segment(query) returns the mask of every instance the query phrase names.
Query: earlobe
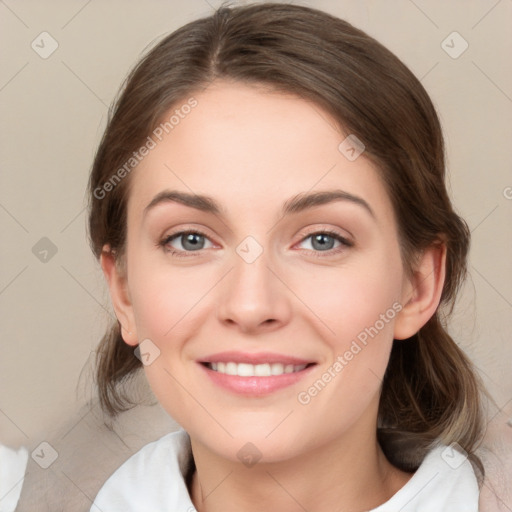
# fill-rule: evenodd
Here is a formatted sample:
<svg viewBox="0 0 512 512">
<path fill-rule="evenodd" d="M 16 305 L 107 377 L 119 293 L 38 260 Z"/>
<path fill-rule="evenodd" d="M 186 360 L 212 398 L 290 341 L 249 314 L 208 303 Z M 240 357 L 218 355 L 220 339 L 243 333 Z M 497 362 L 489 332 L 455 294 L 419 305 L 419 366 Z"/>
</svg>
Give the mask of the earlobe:
<svg viewBox="0 0 512 512">
<path fill-rule="evenodd" d="M 121 271 L 119 263 L 116 259 L 115 255 L 108 245 L 105 245 L 100 256 L 100 263 L 106 280 L 108 285 L 112 304 L 117 318 L 121 327 L 121 333 L 124 341 L 129 345 L 134 346 L 138 344 L 138 340 L 135 326 L 133 310 L 127 287 L 127 283 L 125 273 Z"/>
<path fill-rule="evenodd" d="M 406 339 L 417 333 L 435 313 L 440 302 L 445 279 L 446 259 L 446 247 L 444 243 L 437 243 L 424 250 L 421 255 L 413 273 L 404 284 L 402 295 L 402 309 L 396 318 L 394 333 L 394 339 Z"/>
</svg>

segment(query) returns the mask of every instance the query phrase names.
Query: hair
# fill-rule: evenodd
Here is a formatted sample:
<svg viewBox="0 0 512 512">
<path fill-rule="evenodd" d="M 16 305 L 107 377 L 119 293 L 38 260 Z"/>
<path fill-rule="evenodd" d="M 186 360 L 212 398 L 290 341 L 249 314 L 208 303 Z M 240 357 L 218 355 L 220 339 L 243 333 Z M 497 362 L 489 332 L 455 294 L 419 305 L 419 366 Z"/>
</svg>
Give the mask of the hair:
<svg viewBox="0 0 512 512">
<path fill-rule="evenodd" d="M 128 195 L 130 191 L 130 175 L 113 183 L 113 177 L 160 123 L 169 110 L 216 80 L 228 80 L 247 85 L 266 86 L 276 91 L 296 95 L 321 107 L 349 134 L 353 134 L 365 144 L 365 156 L 375 164 L 392 202 L 396 219 L 404 268 L 411 272 L 416 254 L 435 244 L 446 245 L 446 273 L 440 306 L 450 314 L 459 287 L 465 276 L 470 234 L 466 223 L 455 213 L 446 190 L 443 134 L 436 111 L 423 86 L 400 60 L 376 40 L 347 22 L 323 12 L 303 6 L 274 3 L 263 3 L 232 8 L 224 6 L 208 17 L 191 22 L 167 36 L 145 55 L 127 77 L 109 113 L 109 120 L 95 157 L 89 181 L 89 233 L 92 250 L 98 259 L 106 243 L 120 262 L 125 249 Z M 406 340 L 394 340 L 389 362 L 382 385 L 379 409 L 378 439 L 389 461 L 407 472 L 417 468 L 428 450 L 440 443 L 456 443 L 465 450 L 476 467 L 483 475 L 483 468 L 474 452 L 483 434 L 483 414 L 481 406 L 481 383 L 469 360 L 446 331 L 440 307 L 418 333 Z M 96 377 L 101 407 L 112 417 L 135 404 L 122 388 L 141 366 L 131 347 L 124 343 L 117 322 L 107 331 L 98 347 Z"/>
</svg>

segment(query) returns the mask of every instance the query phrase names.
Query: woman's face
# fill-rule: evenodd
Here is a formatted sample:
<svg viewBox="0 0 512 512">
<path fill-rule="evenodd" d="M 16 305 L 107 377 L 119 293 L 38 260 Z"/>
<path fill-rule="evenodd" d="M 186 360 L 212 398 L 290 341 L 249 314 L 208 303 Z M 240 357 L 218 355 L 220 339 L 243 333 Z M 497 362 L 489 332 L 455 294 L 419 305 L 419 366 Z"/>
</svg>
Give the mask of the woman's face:
<svg viewBox="0 0 512 512">
<path fill-rule="evenodd" d="M 269 461 L 285 460 L 343 437 L 354 440 L 375 435 L 380 389 L 406 287 L 392 205 L 378 174 L 364 153 L 356 158 L 359 148 L 350 149 L 326 112 L 300 98 L 238 84 L 216 82 L 195 97 L 197 106 L 179 109 L 180 118 L 133 171 L 128 208 L 126 279 L 129 343 L 141 342 L 147 378 L 159 402 L 197 441 L 215 453 L 233 460 L 248 454 Z"/>
</svg>

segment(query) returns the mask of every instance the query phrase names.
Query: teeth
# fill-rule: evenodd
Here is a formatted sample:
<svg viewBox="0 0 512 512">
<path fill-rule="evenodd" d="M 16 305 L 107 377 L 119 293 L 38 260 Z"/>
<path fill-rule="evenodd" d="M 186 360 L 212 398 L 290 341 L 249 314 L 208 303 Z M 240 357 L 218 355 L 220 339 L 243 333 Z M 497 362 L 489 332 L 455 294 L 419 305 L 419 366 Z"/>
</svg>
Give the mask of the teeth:
<svg viewBox="0 0 512 512">
<path fill-rule="evenodd" d="M 229 375 L 237 375 L 237 364 L 232 362 L 230 362 L 225 365 L 225 373 Z"/>
<path fill-rule="evenodd" d="M 250 377 L 255 376 L 262 377 L 273 376 L 292 373 L 301 371 L 306 368 L 307 364 L 299 365 L 284 365 L 280 363 L 267 363 L 254 365 L 245 363 L 225 362 L 220 362 L 216 363 L 208 363 L 209 368 L 220 373 L 235 376 Z"/>
<path fill-rule="evenodd" d="M 259 364 L 254 366 L 254 375 L 257 376 L 261 376 L 265 377 L 267 376 L 271 376 L 271 369 L 270 364 L 266 363 L 268 364 Z"/>
<path fill-rule="evenodd" d="M 237 375 L 246 377 L 253 376 L 254 376 L 255 369 L 254 365 L 249 364 L 239 363 L 237 366 Z"/>
<path fill-rule="evenodd" d="M 277 363 L 273 363 L 271 366 L 271 374 L 274 375 L 280 375 L 284 373 L 284 368 L 283 364 Z"/>
</svg>

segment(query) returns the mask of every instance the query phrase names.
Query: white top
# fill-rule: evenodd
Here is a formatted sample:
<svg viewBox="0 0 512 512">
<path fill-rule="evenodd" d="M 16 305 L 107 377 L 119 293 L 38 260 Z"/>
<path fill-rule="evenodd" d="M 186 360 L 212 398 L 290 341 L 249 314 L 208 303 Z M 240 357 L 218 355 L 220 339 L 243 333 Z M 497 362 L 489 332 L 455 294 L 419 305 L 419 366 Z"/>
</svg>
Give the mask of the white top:
<svg viewBox="0 0 512 512">
<path fill-rule="evenodd" d="M 25 472 L 28 459 L 28 451 L 22 447 L 16 450 L 0 445 L 0 512 L 14 512 L 19 499 L 24 479 Z"/>
<path fill-rule="evenodd" d="M 167 511 L 192 512 L 196 510 L 193 505 L 185 482 L 185 476 L 192 459 L 189 435 L 181 430 L 166 435 L 160 439 L 145 446 L 124 463 L 107 481 L 98 494 L 89 512 L 148 512 Z M 432 450 L 409 481 L 388 501 L 369 512 L 478 512 L 479 489 L 471 463 L 451 447 L 442 446 Z"/>
</svg>

